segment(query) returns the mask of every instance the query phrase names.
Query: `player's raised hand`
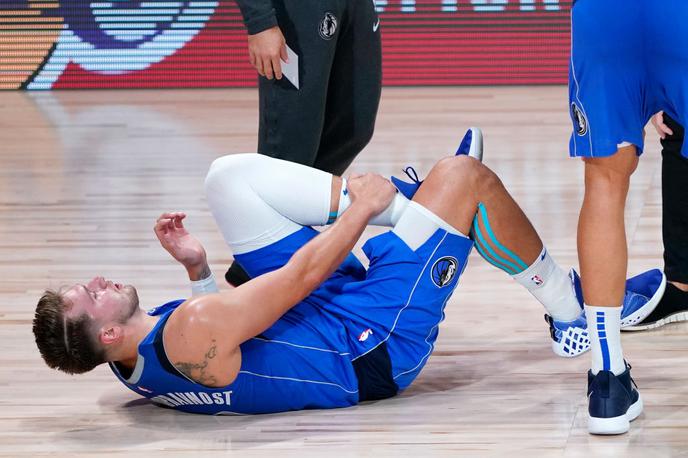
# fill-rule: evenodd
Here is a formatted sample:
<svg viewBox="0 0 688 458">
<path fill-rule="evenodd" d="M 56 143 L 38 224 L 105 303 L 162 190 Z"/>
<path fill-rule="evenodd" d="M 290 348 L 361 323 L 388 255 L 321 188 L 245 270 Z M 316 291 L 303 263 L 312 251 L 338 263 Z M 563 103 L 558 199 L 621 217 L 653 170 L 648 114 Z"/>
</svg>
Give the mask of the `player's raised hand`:
<svg viewBox="0 0 688 458">
<path fill-rule="evenodd" d="M 255 67 L 259 74 L 271 80 L 274 76 L 278 80 L 282 78 L 282 74 L 280 58 L 287 63 L 288 58 L 285 39 L 279 27 L 275 26 L 256 34 L 248 36 L 248 47 L 250 63 Z"/>
<path fill-rule="evenodd" d="M 664 123 L 663 115 L 663 111 L 661 111 L 652 116 L 651 120 L 652 124 L 659 135 L 661 139 L 665 139 L 666 135 L 673 135 L 672 129 Z"/>
<path fill-rule="evenodd" d="M 396 189 L 389 180 L 377 174 L 369 173 L 361 175 L 354 175 L 350 176 L 347 182 L 347 189 L 350 194 L 352 204 L 368 206 L 371 212 L 371 217 L 380 213 L 389 206 L 396 192 Z"/>
<path fill-rule="evenodd" d="M 198 269 L 204 267 L 207 263 L 205 250 L 201 243 L 186 230 L 183 223 L 183 219 L 186 218 L 186 214 L 182 212 L 167 212 L 160 215 L 154 227 L 154 231 L 163 248 L 176 260 L 182 264 L 188 270 Z"/>
</svg>

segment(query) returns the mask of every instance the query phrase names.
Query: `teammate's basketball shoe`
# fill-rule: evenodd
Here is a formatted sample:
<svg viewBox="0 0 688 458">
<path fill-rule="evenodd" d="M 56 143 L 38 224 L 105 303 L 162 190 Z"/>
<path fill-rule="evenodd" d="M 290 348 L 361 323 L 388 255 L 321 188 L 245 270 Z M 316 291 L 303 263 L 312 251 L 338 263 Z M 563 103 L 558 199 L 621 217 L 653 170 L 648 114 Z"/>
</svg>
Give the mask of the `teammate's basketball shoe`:
<svg viewBox="0 0 688 458">
<path fill-rule="evenodd" d="M 621 318 L 621 328 L 628 327 L 645 319 L 654 309 L 662 297 L 666 286 L 666 276 L 658 269 L 652 269 L 627 280 Z M 572 357 L 580 355 L 590 349 L 590 341 L 587 330 L 587 324 L 583 308 L 583 297 L 580 278 L 575 270 L 571 269 L 569 275 L 571 279 L 572 289 L 581 307 L 581 315 L 575 320 L 568 322 L 555 320 L 549 315 L 545 314 L 545 319 L 550 327 L 550 335 L 552 339 L 552 348 L 555 354 L 564 357 Z"/>
<path fill-rule="evenodd" d="M 661 299 L 653 311 L 644 319 L 625 328 L 624 331 L 638 331 L 654 329 L 674 322 L 688 321 L 688 293 L 681 290 L 671 283 L 667 282 L 665 291 Z"/>
<path fill-rule="evenodd" d="M 601 371 L 594 375 L 589 370 L 588 375 L 588 396 L 589 408 L 588 429 L 590 433 L 606 435 L 622 434 L 628 431 L 630 427 L 629 423 L 635 419 L 642 413 L 643 407 L 642 399 L 630 374 L 631 367 L 626 363 L 626 371 L 617 376 L 610 371 Z"/>
<path fill-rule="evenodd" d="M 455 154 L 457 156 L 462 155 L 466 155 L 482 161 L 483 153 L 483 140 L 482 131 L 476 127 L 472 127 L 467 130 Z M 393 176 L 391 177 L 391 181 L 400 193 L 410 200 L 415 194 L 424 180 L 420 180 L 414 168 L 409 166 L 402 170 L 411 181 L 410 183 Z"/>
</svg>

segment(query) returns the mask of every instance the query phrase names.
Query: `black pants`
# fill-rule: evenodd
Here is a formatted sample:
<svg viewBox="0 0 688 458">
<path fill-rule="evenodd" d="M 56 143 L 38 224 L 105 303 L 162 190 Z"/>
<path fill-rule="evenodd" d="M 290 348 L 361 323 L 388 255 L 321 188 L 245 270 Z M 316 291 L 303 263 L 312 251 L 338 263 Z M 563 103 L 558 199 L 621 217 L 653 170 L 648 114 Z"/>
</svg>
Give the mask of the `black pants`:
<svg viewBox="0 0 688 458">
<path fill-rule="evenodd" d="M 285 78 L 271 81 L 263 77 L 259 78 L 260 115 L 258 153 L 311 166 L 339 175 L 347 168 L 372 137 L 381 89 L 381 45 L 378 19 L 373 0 L 273 0 L 279 26 L 289 46 L 299 55 L 299 91 Z"/>
<path fill-rule="evenodd" d="M 684 137 L 684 128 L 664 113 L 664 121 L 675 133 L 661 141 L 663 149 L 662 182 L 663 213 L 662 217 L 664 250 L 665 272 L 668 280 L 683 283 L 688 283 L 688 159 L 681 155 L 681 149 Z"/>
</svg>

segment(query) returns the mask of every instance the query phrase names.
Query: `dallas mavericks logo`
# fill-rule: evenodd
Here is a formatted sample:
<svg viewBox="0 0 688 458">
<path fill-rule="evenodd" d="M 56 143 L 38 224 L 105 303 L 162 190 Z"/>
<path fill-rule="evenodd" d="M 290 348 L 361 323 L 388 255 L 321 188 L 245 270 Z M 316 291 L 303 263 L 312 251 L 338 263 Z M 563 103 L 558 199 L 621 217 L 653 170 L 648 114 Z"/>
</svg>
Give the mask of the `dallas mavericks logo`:
<svg viewBox="0 0 688 458">
<path fill-rule="evenodd" d="M 575 125 L 577 134 L 580 136 L 584 136 L 588 130 L 588 123 L 586 118 L 582 111 L 578 107 L 575 102 L 571 102 L 571 112 Z"/>
<path fill-rule="evenodd" d="M 330 40 L 335 34 L 337 28 L 338 22 L 336 17 L 330 12 L 326 12 L 324 17 L 319 26 L 319 33 L 322 38 L 326 40 Z"/>
<path fill-rule="evenodd" d="M 435 262 L 431 271 L 431 276 L 434 284 L 438 287 L 443 287 L 449 284 L 455 277 L 458 271 L 458 261 L 452 257 L 442 257 Z"/>
</svg>

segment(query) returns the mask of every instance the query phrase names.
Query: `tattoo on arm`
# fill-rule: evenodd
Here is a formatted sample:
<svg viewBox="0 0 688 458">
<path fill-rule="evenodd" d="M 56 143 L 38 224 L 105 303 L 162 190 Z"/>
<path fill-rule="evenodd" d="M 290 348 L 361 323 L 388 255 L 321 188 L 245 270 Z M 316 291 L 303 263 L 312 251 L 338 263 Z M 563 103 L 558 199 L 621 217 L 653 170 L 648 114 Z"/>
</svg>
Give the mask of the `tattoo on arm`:
<svg viewBox="0 0 688 458">
<path fill-rule="evenodd" d="M 184 362 L 175 362 L 174 365 L 181 373 L 203 385 L 214 386 L 218 384 L 215 376 L 205 373 L 211 359 L 215 358 L 217 354 L 216 341 L 213 339 L 209 350 L 205 353 L 203 361 L 200 363 Z"/>
</svg>

